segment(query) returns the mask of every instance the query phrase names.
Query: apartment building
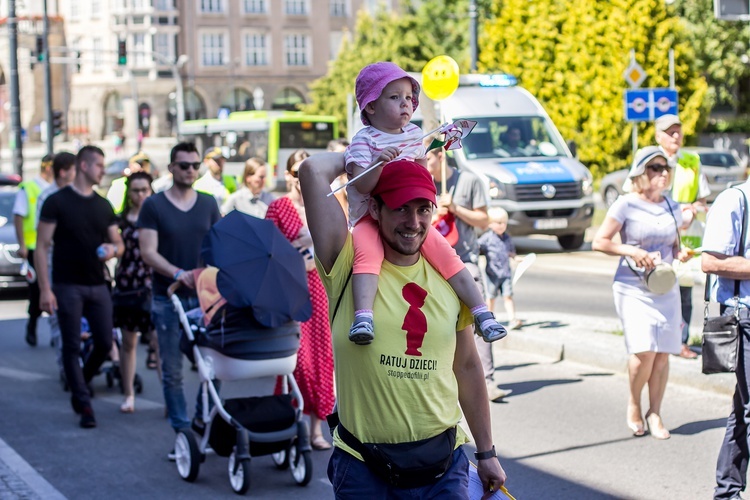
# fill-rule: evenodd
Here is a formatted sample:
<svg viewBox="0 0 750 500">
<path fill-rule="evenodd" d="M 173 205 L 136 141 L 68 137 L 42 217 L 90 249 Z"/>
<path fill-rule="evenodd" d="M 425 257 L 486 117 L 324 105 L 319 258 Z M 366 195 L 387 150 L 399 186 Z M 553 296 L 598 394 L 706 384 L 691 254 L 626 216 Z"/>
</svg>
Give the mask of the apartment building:
<svg viewBox="0 0 750 500">
<path fill-rule="evenodd" d="M 309 100 L 308 83 L 326 73 L 329 61 L 335 57 L 344 36 L 354 28 L 359 8 L 395 7 L 396 1 L 368 0 L 47 0 L 52 23 L 50 45 L 53 51 L 53 86 L 55 109 L 63 109 L 68 139 L 99 140 L 123 133 L 128 141 L 135 141 L 137 137 L 164 137 L 176 134 L 178 101 L 183 103 L 184 119 L 213 118 L 235 110 L 268 109 L 293 109 Z M 20 60 L 26 64 L 20 73 L 22 91 L 23 127 L 34 132 L 44 118 L 42 65 L 29 69 L 34 36 L 28 36 L 19 43 Z M 17 3 L 17 13 L 40 22 L 43 0 L 27 0 Z M 7 59 L 0 56 L 0 98 L 5 101 Z M 121 58 L 118 50 L 123 42 L 127 57 Z M 0 0 L 0 8 L 7 12 L 8 0 Z M 28 136 L 32 140 L 40 140 L 39 133 Z M 2 123 L 10 123 L 4 113 Z"/>
</svg>

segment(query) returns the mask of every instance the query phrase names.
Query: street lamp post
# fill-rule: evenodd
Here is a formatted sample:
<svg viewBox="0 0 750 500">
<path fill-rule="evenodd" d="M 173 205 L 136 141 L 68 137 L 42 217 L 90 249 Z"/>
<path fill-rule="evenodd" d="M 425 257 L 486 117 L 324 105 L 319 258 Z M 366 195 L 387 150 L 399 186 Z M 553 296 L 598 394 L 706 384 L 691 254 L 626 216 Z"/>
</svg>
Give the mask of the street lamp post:
<svg viewBox="0 0 750 500">
<path fill-rule="evenodd" d="M 173 76 L 175 80 L 176 90 L 176 95 L 175 102 L 176 106 L 177 134 L 178 141 L 181 139 L 180 125 L 185 121 L 184 96 L 184 92 L 182 80 L 179 74 L 179 68 L 183 66 L 188 60 L 188 55 L 182 54 L 172 66 Z"/>
<path fill-rule="evenodd" d="M 185 120 L 184 95 L 184 90 L 182 80 L 178 70 L 190 59 L 187 55 L 183 54 L 178 57 L 177 61 L 172 61 L 166 56 L 158 52 L 145 50 L 147 51 L 136 51 L 136 53 L 143 53 L 149 55 L 162 64 L 171 66 L 171 68 L 176 87 L 175 100 L 176 111 L 177 131 L 177 135 L 178 141 L 181 137 L 180 130 L 180 126 Z"/>
<path fill-rule="evenodd" d="M 8 6 L 8 20 L 9 40 L 10 62 L 10 80 L 9 84 L 11 124 L 10 139 L 14 172 L 22 177 L 23 173 L 22 132 L 20 110 L 20 104 L 17 51 L 18 45 L 17 33 L 16 0 L 10 0 Z"/>
<path fill-rule="evenodd" d="M 470 32 L 471 72 L 474 73 L 477 71 L 478 47 L 478 36 L 477 19 L 478 15 L 477 10 L 477 4 L 476 0 L 470 0 L 469 11 Z"/>
</svg>

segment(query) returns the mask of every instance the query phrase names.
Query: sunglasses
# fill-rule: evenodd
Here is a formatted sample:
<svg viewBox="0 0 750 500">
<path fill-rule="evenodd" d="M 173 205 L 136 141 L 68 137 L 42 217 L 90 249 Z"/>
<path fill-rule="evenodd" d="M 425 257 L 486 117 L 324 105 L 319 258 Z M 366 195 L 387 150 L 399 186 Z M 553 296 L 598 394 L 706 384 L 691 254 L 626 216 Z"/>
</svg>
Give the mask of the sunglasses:
<svg viewBox="0 0 750 500">
<path fill-rule="evenodd" d="M 299 174 L 299 169 L 292 169 L 291 171 L 290 169 L 290 173 L 294 178 L 298 178 Z"/>
<path fill-rule="evenodd" d="M 196 171 L 200 169 L 201 163 L 202 162 L 191 162 L 182 161 L 178 162 L 174 162 L 174 164 L 183 170 L 187 170 L 191 168 L 191 167 Z"/>
<path fill-rule="evenodd" d="M 654 172 L 658 173 L 662 173 L 669 170 L 670 167 L 666 164 L 662 163 L 658 163 L 656 164 L 652 164 L 647 166 L 648 169 Z"/>
</svg>

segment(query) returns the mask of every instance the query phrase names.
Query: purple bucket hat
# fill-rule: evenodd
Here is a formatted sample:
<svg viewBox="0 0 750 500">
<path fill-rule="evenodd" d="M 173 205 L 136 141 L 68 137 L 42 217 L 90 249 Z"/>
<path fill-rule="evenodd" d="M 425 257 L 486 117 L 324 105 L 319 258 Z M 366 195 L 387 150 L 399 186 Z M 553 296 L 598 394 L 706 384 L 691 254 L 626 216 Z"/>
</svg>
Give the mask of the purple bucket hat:
<svg viewBox="0 0 750 500">
<path fill-rule="evenodd" d="M 361 111 L 361 119 L 364 125 L 369 126 L 370 122 L 366 115 L 365 107 L 377 99 L 381 94 L 384 88 L 391 82 L 404 78 L 408 78 L 411 82 L 413 91 L 412 100 L 413 110 L 416 110 L 419 104 L 419 98 L 420 86 L 417 81 L 397 65 L 391 62 L 379 62 L 368 65 L 362 69 L 357 77 L 355 84 L 355 89 L 357 102 Z"/>
</svg>

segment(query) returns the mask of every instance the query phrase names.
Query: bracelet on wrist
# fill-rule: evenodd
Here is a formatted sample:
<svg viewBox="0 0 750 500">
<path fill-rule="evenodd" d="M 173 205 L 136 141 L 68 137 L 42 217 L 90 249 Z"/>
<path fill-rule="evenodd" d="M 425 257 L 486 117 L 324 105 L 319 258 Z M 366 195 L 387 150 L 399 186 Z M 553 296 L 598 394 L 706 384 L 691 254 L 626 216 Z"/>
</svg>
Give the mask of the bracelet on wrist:
<svg viewBox="0 0 750 500">
<path fill-rule="evenodd" d="M 490 450 L 482 452 L 475 452 L 474 455 L 476 460 L 484 460 L 493 458 L 497 457 L 496 451 L 494 446 L 494 444 Z"/>
<path fill-rule="evenodd" d="M 174 273 L 173 278 L 175 281 L 179 279 L 179 277 L 185 272 L 183 269 L 179 269 Z"/>
</svg>

